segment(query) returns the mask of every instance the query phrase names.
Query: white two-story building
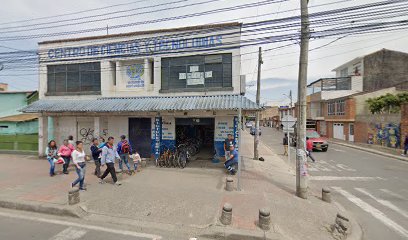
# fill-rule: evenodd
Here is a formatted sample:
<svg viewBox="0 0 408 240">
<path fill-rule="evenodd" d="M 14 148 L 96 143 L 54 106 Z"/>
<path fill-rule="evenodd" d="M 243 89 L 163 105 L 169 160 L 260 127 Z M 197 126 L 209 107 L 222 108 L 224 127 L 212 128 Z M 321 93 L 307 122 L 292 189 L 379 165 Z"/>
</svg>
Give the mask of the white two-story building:
<svg viewBox="0 0 408 240">
<path fill-rule="evenodd" d="M 223 24 L 195 26 L 173 29 L 168 29 L 48 41 L 39 43 L 39 90 L 40 100 L 23 109 L 24 112 L 40 114 L 39 123 L 39 154 L 42 155 L 49 140 L 54 138 L 59 144 L 70 135 L 84 142 L 88 151 L 91 138 L 113 136 L 117 141 L 121 135 L 127 135 L 133 146 L 144 158 L 157 157 L 162 146 L 176 146 L 178 139 L 185 137 L 198 138 L 203 141 L 204 150 L 211 154 L 216 150 L 218 155 L 223 155 L 223 141 L 228 133 L 232 133 L 238 139 L 238 110 L 240 106 L 245 110 L 256 110 L 260 107 L 243 96 L 245 85 L 245 77 L 240 75 L 241 69 L 240 47 L 241 43 L 241 23 L 229 23 Z"/>
</svg>

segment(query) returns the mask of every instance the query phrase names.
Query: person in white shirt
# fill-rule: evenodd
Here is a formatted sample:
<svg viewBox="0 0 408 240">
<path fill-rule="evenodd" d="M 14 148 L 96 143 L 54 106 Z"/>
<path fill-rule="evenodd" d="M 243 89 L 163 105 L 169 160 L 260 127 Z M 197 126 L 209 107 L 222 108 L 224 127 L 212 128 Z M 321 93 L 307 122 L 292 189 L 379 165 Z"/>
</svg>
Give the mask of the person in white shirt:
<svg viewBox="0 0 408 240">
<path fill-rule="evenodd" d="M 72 187 L 76 186 L 79 182 L 79 189 L 82 190 L 87 190 L 84 186 L 85 171 L 86 167 L 85 157 L 85 153 L 83 149 L 83 142 L 81 141 L 77 141 L 76 144 L 76 150 L 73 151 L 71 155 L 73 163 L 75 164 L 76 170 L 77 175 L 78 173 L 78 178 L 71 184 L 71 188 Z"/>
</svg>

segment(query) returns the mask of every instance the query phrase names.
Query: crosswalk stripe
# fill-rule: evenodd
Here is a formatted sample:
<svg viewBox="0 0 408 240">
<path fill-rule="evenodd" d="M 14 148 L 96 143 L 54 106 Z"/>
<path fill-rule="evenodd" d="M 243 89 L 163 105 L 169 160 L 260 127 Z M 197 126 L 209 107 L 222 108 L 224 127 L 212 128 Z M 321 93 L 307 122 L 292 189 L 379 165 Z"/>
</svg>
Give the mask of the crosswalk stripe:
<svg viewBox="0 0 408 240">
<path fill-rule="evenodd" d="M 384 224 L 392 229 L 393 229 L 404 237 L 408 237 L 408 231 L 398 224 L 386 216 L 384 213 L 365 202 L 359 198 L 348 192 L 339 187 L 333 187 L 331 188 L 338 192 L 350 201 L 365 211 L 369 213 Z"/>
<path fill-rule="evenodd" d="M 387 189 L 379 189 L 382 191 L 385 193 L 386 193 L 392 196 L 400 199 L 401 200 L 408 201 L 408 199 L 401 195 L 391 191 Z"/>
<path fill-rule="evenodd" d="M 364 189 L 360 188 L 354 188 L 358 191 L 364 194 L 373 199 L 379 203 L 395 211 L 400 214 L 406 218 L 408 218 L 408 214 L 403 210 L 399 208 L 392 203 L 386 200 L 380 199 L 374 196 L 368 192 Z"/>
<path fill-rule="evenodd" d="M 383 178 L 379 177 L 354 177 L 332 176 L 311 176 L 309 179 L 313 181 L 343 181 L 347 180 L 352 181 L 367 181 L 380 180 L 384 180 Z"/>
<path fill-rule="evenodd" d="M 72 227 L 69 227 L 67 228 L 56 235 L 50 238 L 49 240 L 75 240 L 79 239 L 84 236 L 87 232 L 87 231 L 80 229 Z"/>
</svg>

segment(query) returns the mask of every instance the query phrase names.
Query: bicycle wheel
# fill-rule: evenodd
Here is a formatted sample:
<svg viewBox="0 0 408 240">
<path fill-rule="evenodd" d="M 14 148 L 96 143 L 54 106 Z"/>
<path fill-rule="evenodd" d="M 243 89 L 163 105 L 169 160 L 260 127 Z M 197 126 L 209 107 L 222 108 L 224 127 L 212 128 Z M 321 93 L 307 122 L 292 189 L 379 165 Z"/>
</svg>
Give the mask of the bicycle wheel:
<svg viewBox="0 0 408 240">
<path fill-rule="evenodd" d="M 180 169 L 181 167 L 182 169 L 186 167 L 187 161 L 187 157 L 185 153 L 183 152 L 180 157 L 180 162 L 179 160 L 180 165 Z"/>
<path fill-rule="evenodd" d="M 169 156 L 166 156 L 165 160 L 165 164 L 167 168 L 170 168 L 171 167 L 170 158 Z"/>
<path fill-rule="evenodd" d="M 175 163 L 174 158 L 175 160 L 174 154 L 171 154 L 169 157 L 170 167 L 175 167 Z"/>
</svg>

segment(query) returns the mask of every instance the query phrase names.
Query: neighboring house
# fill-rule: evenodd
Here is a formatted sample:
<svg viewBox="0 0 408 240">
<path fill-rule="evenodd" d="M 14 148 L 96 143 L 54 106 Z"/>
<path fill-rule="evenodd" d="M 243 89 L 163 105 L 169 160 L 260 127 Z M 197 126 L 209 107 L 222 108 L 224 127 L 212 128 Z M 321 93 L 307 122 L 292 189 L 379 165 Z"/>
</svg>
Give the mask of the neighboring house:
<svg viewBox="0 0 408 240">
<path fill-rule="evenodd" d="M 361 143 L 375 144 L 395 148 L 401 147 L 401 139 L 404 130 L 402 126 L 407 116 L 402 107 L 401 112 L 393 113 L 372 114 L 369 109 L 368 99 L 385 95 L 389 93 L 394 95 L 403 92 L 396 87 L 392 87 L 379 90 L 359 93 L 344 97 L 328 100 L 324 102 L 323 114 L 325 127 L 320 129 L 321 134 L 329 138 Z"/>
<path fill-rule="evenodd" d="M 21 113 L 20 110 L 38 99 L 38 91 L 0 91 L 0 102 L 3 102 L 0 106 L 0 150 L 28 150 L 35 151 L 38 147 L 38 114 Z M 6 85 L 5 89 L 7 89 Z"/>
<path fill-rule="evenodd" d="M 278 118 L 279 114 L 279 107 L 277 106 L 264 106 L 264 108 L 260 113 L 260 125 L 263 126 L 275 127 L 277 126 L 273 124 L 274 122 L 273 120 Z"/>
<path fill-rule="evenodd" d="M 241 106 L 243 111 L 255 111 L 261 109 L 258 105 L 243 96 L 242 84 L 240 52 L 241 23 L 225 23 L 168 29 L 164 29 L 49 41 L 39 43 L 40 86 L 39 91 L 40 99 L 23 110 L 27 113 L 40 113 L 39 122 L 39 155 L 43 154 L 48 138 L 55 138 L 58 144 L 70 135 L 74 136 L 75 140 L 83 140 L 87 152 L 92 138 L 102 136 L 106 138 L 113 135 L 116 142 L 125 134 L 143 158 L 157 158 L 164 147 L 173 147 L 184 142 L 186 138 L 194 138 L 202 140 L 203 146 L 199 154 L 206 154 L 210 160 L 215 152 L 220 156 L 224 156 L 223 142 L 229 132 L 238 140 L 238 110 Z"/>
<path fill-rule="evenodd" d="M 333 123 L 328 124 L 325 120 L 325 111 L 328 112 L 327 107 L 329 106 L 331 111 L 336 111 L 336 105 L 341 111 L 346 103 L 341 102 L 348 98 L 345 97 L 360 93 L 371 92 L 395 86 L 397 90 L 408 90 L 408 81 L 406 77 L 408 74 L 408 54 L 406 53 L 383 49 L 382 50 L 360 57 L 354 59 L 334 69 L 336 76 L 335 78 L 323 78 L 313 82 L 308 85 L 307 118 L 310 124 L 315 123 L 317 129 L 322 136 L 334 137 L 334 133 L 326 132 L 335 128 L 336 136 L 342 139 L 348 139 L 350 135 L 350 130 L 353 131 L 353 125 L 348 125 L 353 118 L 343 118 L 344 122 L 338 121 L 335 126 Z M 335 114 L 329 116 L 329 121 L 336 119 Z M 340 136 L 343 129 L 344 135 Z M 349 139 L 353 140 L 353 136 Z"/>
</svg>

